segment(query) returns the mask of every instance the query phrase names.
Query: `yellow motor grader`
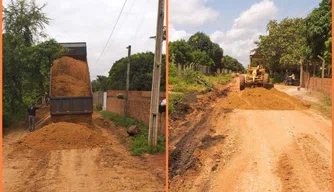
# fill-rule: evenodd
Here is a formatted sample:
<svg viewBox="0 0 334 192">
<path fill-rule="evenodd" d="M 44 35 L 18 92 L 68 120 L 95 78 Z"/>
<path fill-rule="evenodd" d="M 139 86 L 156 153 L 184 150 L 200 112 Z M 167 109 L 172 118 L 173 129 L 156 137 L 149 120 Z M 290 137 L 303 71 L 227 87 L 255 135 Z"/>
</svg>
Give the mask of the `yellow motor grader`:
<svg viewBox="0 0 334 192">
<path fill-rule="evenodd" d="M 265 59 L 263 55 L 250 55 L 250 63 L 248 66 L 246 75 L 241 75 L 240 78 L 240 90 L 246 89 L 245 88 L 245 87 L 249 87 L 262 86 L 265 88 L 270 88 L 268 87 L 269 83 L 269 74 L 267 73 L 266 72 L 263 66 Z"/>
</svg>

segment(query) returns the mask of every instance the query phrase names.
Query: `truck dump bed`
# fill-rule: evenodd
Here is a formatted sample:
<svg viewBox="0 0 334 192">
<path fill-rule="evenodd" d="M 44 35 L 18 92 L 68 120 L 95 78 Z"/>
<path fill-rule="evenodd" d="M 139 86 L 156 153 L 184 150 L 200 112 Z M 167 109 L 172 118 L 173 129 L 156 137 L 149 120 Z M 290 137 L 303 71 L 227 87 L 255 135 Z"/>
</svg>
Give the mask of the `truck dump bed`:
<svg viewBox="0 0 334 192">
<path fill-rule="evenodd" d="M 79 79 L 86 83 L 90 85 L 85 87 L 90 90 L 85 90 L 86 94 L 84 95 L 77 95 L 78 93 L 74 96 L 70 93 L 62 95 L 58 93 L 53 93 L 56 89 L 61 89 L 59 92 L 63 91 L 63 89 L 68 89 L 66 80 L 65 76 L 61 75 L 63 69 L 59 69 L 54 66 L 51 68 L 50 77 L 50 112 L 51 116 L 81 115 L 91 115 L 93 112 L 93 103 L 92 90 L 90 80 L 89 70 L 87 60 L 87 52 L 86 43 L 80 42 L 76 43 L 59 43 L 66 48 L 68 48 L 68 52 L 64 53 L 62 57 L 70 57 L 80 61 L 84 62 L 84 73 L 79 72 L 75 71 L 75 66 L 70 68 L 71 70 L 66 71 L 68 79 L 72 81 L 74 80 L 68 77 L 72 75 L 67 73 L 73 73 L 73 76 L 78 75 L 84 75 Z M 62 76 L 63 79 L 56 81 L 54 80 L 57 75 Z M 60 85 L 54 85 L 58 83 L 63 83 Z M 80 82 L 78 80 L 78 87 Z M 70 83 L 67 84 L 70 86 Z"/>
</svg>

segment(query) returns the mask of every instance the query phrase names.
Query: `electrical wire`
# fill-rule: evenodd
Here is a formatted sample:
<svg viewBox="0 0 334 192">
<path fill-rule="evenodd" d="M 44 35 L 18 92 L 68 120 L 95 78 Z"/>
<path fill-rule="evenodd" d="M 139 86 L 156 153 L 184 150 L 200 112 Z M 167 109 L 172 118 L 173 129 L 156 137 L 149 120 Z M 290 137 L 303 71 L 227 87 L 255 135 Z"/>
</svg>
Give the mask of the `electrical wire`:
<svg viewBox="0 0 334 192">
<path fill-rule="evenodd" d="M 132 10 L 134 3 L 135 5 L 136 0 L 133 0 L 133 2 L 130 7 L 124 18 L 124 19 L 121 24 L 119 30 L 121 29 L 130 12 Z M 116 35 L 118 36 L 120 32 Z"/>
<path fill-rule="evenodd" d="M 306 13 L 310 12 L 309 11 L 314 9 L 316 6 L 312 4 L 313 5 L 309 8 L 308 8 Z M 298 17 L 301 13 L 305 13 L 304 11 L 307 9 L 303 9 L 303 10 L 298 13 L 298 14 L 293 17 L 293 18 L 297 18 L 297 15 Z M 312 3 L 315 3 L 315 1 L 312 1 Z M 305 14 L 303 14 L 303 15 L 304 15 Z"/>
<path fill-rule="evenodd" d="M 96 66 L 102 56 L 105 50 L 108 45 L 109 42 L 113 34 L 119 20 L 121 15 L 122 15 L 122 13 L 126 4 L 127 0 L 125 0 L 125 1 L 122 8 L 120 13 L 118 17 L 111 33 L 107 42 L 104 47 L 102 52 L 96 62 Z"/>
</svg>

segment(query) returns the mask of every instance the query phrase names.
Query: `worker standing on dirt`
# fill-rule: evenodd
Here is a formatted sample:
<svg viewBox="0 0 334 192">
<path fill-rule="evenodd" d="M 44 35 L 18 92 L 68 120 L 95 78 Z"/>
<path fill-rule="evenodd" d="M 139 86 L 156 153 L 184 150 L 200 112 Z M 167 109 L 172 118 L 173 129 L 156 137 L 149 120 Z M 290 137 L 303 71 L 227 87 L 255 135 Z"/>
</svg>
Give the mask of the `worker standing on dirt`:
<svg viewBox="0 0 334 192">
<path fill-rule="evenodd" d="M 29 127 L 29 131 L 31 132 L 35 130 L 35 122 L 36 110 L 40 108 L 35 105 L 34 105 L 30 107 L 29 106 L 27 110 L 28 114 Z"/>
</svg>

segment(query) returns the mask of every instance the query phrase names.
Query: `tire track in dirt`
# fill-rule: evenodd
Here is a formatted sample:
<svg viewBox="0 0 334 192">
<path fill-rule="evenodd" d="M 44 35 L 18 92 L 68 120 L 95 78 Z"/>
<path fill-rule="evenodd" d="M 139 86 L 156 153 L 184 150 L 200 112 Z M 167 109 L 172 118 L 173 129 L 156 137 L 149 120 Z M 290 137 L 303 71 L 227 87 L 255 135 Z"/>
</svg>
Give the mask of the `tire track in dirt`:
<svg viewBox="0 0 334 192">
<path fill-rule="evenodd" d="M 196 149 L 192 149 L 192 154 L 191 158 L 197 160 L 187 170 L 171 179 L 170 184 L 170 191 L 238 191 L 242 192 L 247 191 L 275 191 L 279 192 L 294 191 L 313 191 L 318 192 L 329 191 L 332 182 L 331 173 L 332 166 L 331 161 L 331 125 L 311 113 L 308 113 L 308 107 L 304 103 L 274 89 L 269 91 L 264 89 L 251 89 L 240 93 L 236 87 L 232 87 L 227 97 L 213 101 L 212 108 L 199 121 L 203 121 L 199 130 L 211 130 L 207 133 L 213 138 L 218 135 L 224 135 L 224 139 L 213 143 L 206 148 L 202 146 L 203 142 L 197 145 Z M 183 135 L 186 141 L 193 142 L 199 138 L 198 131 L 191 132 L 177 133 Z M 232 113 L 226 114 L 227 118 L 222 118 L 225 114 L 216 112 L 232 108 Z M 176 145 L 175 150 L 179 151 L 186 150 L 187 145 Z M 172 125 L 185 123 L 181 121 Z M 176 158 L 181 157 L 177 153 Z M 191 117 L 186 120 L 191 121 Z M 231 154 L 226 157 L 226 153 Z M 189 114 L 190 117 L 195 114 Z"/>
<path fill-rule="evenodd" d="M 330 153 L 316 138 L 311 135 L 305 134 L 300 134 L 295 140 L 294 144 L 291 145 L 287 151 L 282 154 L 279 160 L 278 165 L 278 174 L 281 179 L 283 191 L 311 191 L 331 191 L 332 182 L 332 178 L 331 174 L 332 166 L 328 159 L 331 159 Z"/>
</svg>

